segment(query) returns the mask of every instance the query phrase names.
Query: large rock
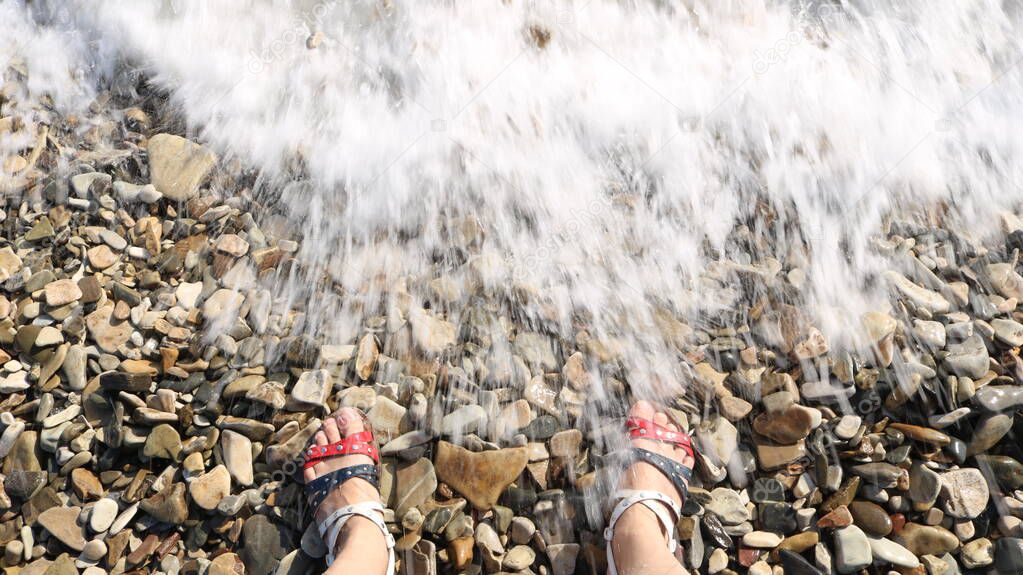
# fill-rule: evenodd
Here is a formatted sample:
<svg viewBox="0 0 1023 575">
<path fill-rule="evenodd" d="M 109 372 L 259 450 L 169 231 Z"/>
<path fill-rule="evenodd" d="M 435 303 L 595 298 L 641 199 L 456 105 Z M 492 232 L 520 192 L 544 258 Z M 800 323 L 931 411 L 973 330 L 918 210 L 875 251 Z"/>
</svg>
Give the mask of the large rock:
<svg viewBox="0 0 1023 575">
<path fill-rule="evenodd" d="M 194 502 L 201 508 L 209 511 L 215 509 L 222 499 L 230 494 L 231 480 L 230 474 L 224 465 L 218 465 L 208 472 L 192 480 L 188 487 L 189 494 Z"/>
<path fill-rule="evenodd" d="M 919 559 L 906 548 L 886 538 L 869 538 L 870 547 L 875 561 L 893 564 L 899 567 L 910 569 L 914 569 L 920 565 Z"/>
<path fill-rule="evenodd" d="M 898 543 L 905 547 L 916 556 L 929 555 L 935 555 L 939 556 L 953 551 L 959 547 L 960 543 L 956 535 L 941 527 L 911 523 L 907 523 L 894 539 Z"/>
<path fill-rule="evenodd" d="M 836 565 L 839 572 L 844 574 L 853 573 L 870 565 L 873 557 L 870 543 L 866 535 L 857 526 L 847 526 L 834 531 Z"/>
<path fill-rule="evenodd" d="M 318 408 L 324 405 L 333 385 L 332 378 L 329 372 L 324 369 L 303 372 L 294 386 L 288 399 L 289 409 L 299 411 L 305 408 Z"/>
<path fill-rule="evenodd" d="M 510 448 L 479 453 L 475 453 L 441 440 L 438 445 L 436 460 L 436 471 L 440 480 L 446 483 L 466 497 L 474 506 L 482 510 L 489 510 L 497 501 L 503 491 L 522 473 L 528 461 L 527 449 L 523 448 Z"/>
<path fill-rule="evenodd" d="M 187 200 L 195 196 L 217 161 L 217 156 L 200 145 L 173 134 L 157 134 L 149 139 L 148 145 L 150 176 L 153 185 L 169 199 L 179 201 Z"/>
<path fill-rule="evenodd" d="M 85 319 L 89 334 L 101 350 L 109 353 L 116 352 L 117 348 L 127 342 L 133 330 L 131 322 L 118 320 L 113 317 L 114 306 L 110 304 L 100 308 L 89 314 Z"/>
<path fill-rule="evenodd" d="M 228 430 L 224 430 L 221 435 L 220 442 L 224 463 L 230 475 L 239 485 L 248 486 L 254 482 L 254 475 L 251 440 L 243 434 Z"/>
<path fill-rule="evenodd" d="M 180 524 L 188 519 L 188 506 L 185 497 L 185 485 L 181 483 L 176 483 L 168 486 L 162 491 L 142 501 L 140 505 L 140 509 L 152 516 L 155 520 L 171 524 Z"/>
<path fill-rule="evenodd" d="M 418 308 L 411 311 L 409 318 L 412 330 L 413 340 L 423 351 L 429 354 L 439 354 L 456 343 L 457 339 L 457 328 L 453 323 L 435 318 L 424 310 Z"/>
<path fill-rule="evenodd" d="M 86 543 L 82 527 L 77 522 L 82 508 L 57 506 L 44 510 L 37 518 L 38 523 L 63 544 L 77 551 L 82 551 Z"/>
<path fill-rule="evenodd" d="M 240 551 L 240 556 L 245 565 L 247 575 L 268 575 L 273 572 L 280 560 L 285 556 L 287 541 L 281 530 L 266 517 L 262 515 L 254 515 L 245 521 L 242 531 L 242 538 L 243 544 Z"/>
<path fill-rule="evenodd" d="M 945 511 L 948 515 L 960 519 L 972 519 L 978 517 L 985 509 L 990 498 L 990 494 L 987 482 L 979 469 L 973 468 L 963 468 L 941 474 L 941 495 L 945 502 Z"/>
<path fill-rule="evenodd" d="M 396 517 L 402 517 L 412 508 L 423 504 L 433 493 L 436 489 L 438 484 L 434 466 L 429 459 L 423 458 L 412 464 L 398 469 L 395 475 L 396 488 L 395 493 L 396 500 L 394 506 Z"/>
<path fill-rule="evenodd" d="M 789 445 L 807 437 L 814 426 L 820 422 L 820 412 L 795 404 L 782 411 L 771 413 L 763 413 L 754 419 L 753 426 L 757 432 L 781 444 Z"/>
</svg>

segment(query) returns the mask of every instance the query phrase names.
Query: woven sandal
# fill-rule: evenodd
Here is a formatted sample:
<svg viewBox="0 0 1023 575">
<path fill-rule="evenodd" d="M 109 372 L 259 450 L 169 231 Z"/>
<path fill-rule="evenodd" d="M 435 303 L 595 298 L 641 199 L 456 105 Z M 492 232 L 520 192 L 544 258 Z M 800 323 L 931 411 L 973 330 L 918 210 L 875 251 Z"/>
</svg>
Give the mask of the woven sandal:
<svg viewBox="0 0 1023 575">
<path fill-rule="evenodd" d="M 675 526 L 681 515 L 681 507 L 666 494 L 651 490 L 623 490 L 615 491 L 612 497 L 614 505 L 608 525 L 604 532 L 609 575 L 618 575 L 612 549 L 612 541 L 616 524 L 626 510 L 636 504 L 642 504 L 651 510 L 657 518 L 668 538 L 668 550 L 674 554 L 678 546 L 675 536 Z M 687 482 L 691 479 L 692 469 L 660 454 L 640 448 L 632 447 L 627 462 L 643 461 L 658 469 L 669 479 L 680 495 L 683 505 L 688 496 Z M 630 439 L 648 439 L 671 444 L 686 451 L 692 457 L 696 457 L 691 439 L 687 434 L 670 430 L 649 420 L 630 416 L 626 421 L 626 425 Z"/>
<path fill-rule="evenodd" d="M 395 564 L 394 539 L 382 518 L 384 507 L 380 502 L 367 501 L 343 507 L 334 511 L 323 521 L 317 524 L 319 532 L 327 547 L 327 565 L 332 564 L 335 558 L 334 549 L 341 531 L 345 524 L 354 516 L 365 517 L 374 523 L 384 534 L 388 553 L 388 565 L 386 573 L 393 573 Z M 379 473 L 375 464 L 359 464 L 333 471 L 306 483 L 305 488 L 310 507 L 314 512 L 332 492 L 345 482 L 353 478 L 361 478 L 379 489 Z M 374 438 L 371 428 L 351 435 L 337 442 L 322 446 L 316 445 L 310 447 L 304 452 L 305 460 L 303 468 L 307 469 L 318 463 L 330 458 L 348 455 L 362 454 L 372 458 L 375 463 L 379 463 L 379 453 L 374 444 Z"/>
</svg>

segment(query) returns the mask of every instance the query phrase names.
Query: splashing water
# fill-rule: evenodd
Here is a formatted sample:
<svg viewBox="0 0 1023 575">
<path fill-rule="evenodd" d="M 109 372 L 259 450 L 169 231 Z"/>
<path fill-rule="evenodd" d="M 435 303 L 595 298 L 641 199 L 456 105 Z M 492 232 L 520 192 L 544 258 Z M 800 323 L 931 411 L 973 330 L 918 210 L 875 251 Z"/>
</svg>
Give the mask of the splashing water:
<svg viewBox="0 0 1023 575">
<path fill-rule="evenodd" d="M 413 301 L 413 309 L 425 303 L 469 333 L 503 333 L 502 315 L 576 342 L 582 330 L 616 354 L 637 384 L 673 373 L 681 321 L 725 325 L 749 321 L 734 315 L 738 302 L 760 296 L 743 277 L 791 290 L 829 336 L 838 339 L 862 312 L 885 305 L 876 274 L 889 266 L 869 243 L 891 215 L 927 207 L 963 233 L 983 238 L 998 231 L 997 214 L 1020 202 L 1021 15 L 1002 2 L 734 2 L 578 1 L 260 1 L 174 2 L 80 0 L 56 7 L 34 4 L 46 25 L 31 25 L 11 2 L 0 7 L 0 23 L 31 42 L 0 54 L 29 53 L 45 72 L 35 90 L 73 107 L 110 79 L 122 58 L 164 92 L 195 138 L 253 170 L 253 192 L 303 237 L 301 258 L 309 267 L 279 275 L 275 292 L 285 304 L 309 303 L 303 328 L 350 342 L 367 319 Z M 480 293 L 502 303 L 498 312 L 481 304 Z M 59 74 L 65 68 L 87 70 L 86 78 Z"/>
</svg>

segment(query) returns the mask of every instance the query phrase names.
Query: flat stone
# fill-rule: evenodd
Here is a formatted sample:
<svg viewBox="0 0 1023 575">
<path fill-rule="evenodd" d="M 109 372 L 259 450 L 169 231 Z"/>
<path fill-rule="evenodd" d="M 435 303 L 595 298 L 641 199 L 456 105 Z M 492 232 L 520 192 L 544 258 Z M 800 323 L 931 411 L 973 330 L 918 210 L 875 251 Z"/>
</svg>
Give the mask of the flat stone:
<svg viewBox="0 0 1023 575">
<path fill-rule="evenodd" d="M 944 507 L 945 511 L 949 516 L 961 519 L 971 519 L 980 515 L 987 505 L 990 496 L 987 483 L 983 475 L 977 468 L 966 468 L 947 472 L 940 475 L 941 487 L 941 496 L 945 503 Z"/>
<path fill-rule="evenodd" d="M 78 518 L 81 512 L 81 507 L 67 507 L 60 506 L 49 508 L 39 514 L 37 520 L 39 524 L 66 546 L 80 552 L 84 547 L 86 542 L 82 528 L 78 524 Z"/>
<path fill-rule="evenodd" d="M 290 546 L 284 533 L 264 515 L 254 515 L 245 521 L 242 531 L 242 539 L 243 543 L 239 555 L 244 563 L 246 573 L 250 575 L 271 575 L 279 562 L 286 554 L 286 546 Z"/>
<path fill-rule="evenodd" d="M 154 428 L 147 437 L 143 450 L 143 455 L 147 457 L 165 459 L 176 461 L 182 449 L 182 444 L 180 436 L 177 430 L 169 424 L 161 424 Z"/>
<path fill-rule="evenodd" d="M 750 520 L 750 514 L 739 495 L 736 491 L 722 487 L 714 489 L 711 493 L 711 501 L 704 505 L 705 509 L 716 515 L 724 525 L 737 525 Z"/>
<path fill-rule="evenodd" d="M 999 442 L 1012 428 L 1013 417 L 1009 414 L 1003 413 L 996 413 L 982 417 L 973 430 L 972 438 L 966 450 L 966 456 L 972 456 L 984 453 Z"/>
<path fill-rule="evenodd" d="M 557 392 L 545 381 L 543 376 L 532 377 L 526 386 L 522 396 L 532 405 L 544 412 L 556 418 L 560 416 L 560 410 L 557 405 Z"/>
<path fill-rule="evenodd" d="M 175 483 L 162 491 L 140 502 L 140 509 L 150 515 L 158 521 L 171 524 L 179 524 L 188 519 L 188 506 L 185 497 L 185 485 L 181 483 Z"/>
<path fill-rule="evenodd" d="M 961 407 L 963 408 L 956 409 L 948 413 L 929 417 L 928 422 L 934 429 L 942 429 L 957 424 L 958 422 L 972 413 L 971 409 L 967 407 Z"/>
<path fill-rule="evenodd" d="M 522 473 L 528 461 L 527 449 L 523 448 L 510 448 L 479 453 L 475 453 L 441 440 L 438 444 L 435 467 L 438 478 L 462 494 L 478 509 L 485 510 L 492 508 L 504 490 Z"/>
<path fill-rule="evenodd" d="M 752 531 L 742 536 L 742 543 L 747 546 L 757 548 L 773 548 L 780 544 L 783 539 L 780 535 L 767 531 Z"/>
<path fill-rule="evenodd" d="M 819 570 L 807 560 L 800 555 L 786 549 L 782 549 L 779 553 L 783 570 L 786 575 L 823 575 L 823 572 Z"/>
<path fill-rule="evenodd" d="M 870 543 L 866 535 L 855 525 L 834 530 L 835 560 L 837 571 L 844 574 L 853 573 L 870 565 L 873 557 Z"/>
<path fill-rule="evenodd" d="M 411 426 L 408 416 L 407 408 L 390 399 L 381 396 L 376 398 L 374 405 L 367 413 L 367 417 L 379 439 L 386 442 L 408 431 Z"/>
<path fill-rule="evenodd" d="M 117 515 L 118 511 L 118 505 L 116 501 L 110 498 L 100 498 L 94 505 L 90 514 L 89 521 L 89 525 L 93 532 L 100 533 L 104 532 L 110 527 Z"/>
<path fill-rule="evenodd" d="M 798 404 L 794 404 L 782 412 L 762 413 L 753 420 L 753 427 L 757 432 L 781 444 L 792 444 L 808 436 L 814 425 L 815 418 L 811 410 Z M 815 421 L 819 421 L 819 412 Z"/>
<path fill-rule="evenodd" d="M 215 249 L 220 252 L 236 257 L 244 256 L 249 251 L 249 243 L 244 239 L 236 234 L 229 233 L 220 235 L 217 239 L 215 245 Z"/>
<path fill-rule="evenodd" d="M 187 487 L 192 500 L 201 508 L 210 511 L 215 509 L 223 498 L 230 494 L 231 488 L 231 476 L 225 465 L 218 465 L 208 472 L 192 480 Z"/>
<path fill-rule="evenodd" d="M 765 502 L 760 505 L 759 515 L 761 529 L 778 533 L 783 534 L 794 532 L 797 528 L 796 511 L 791 504 L 784 502 Z"/>
<path fill-rule="evenodd" d="M 103 488 L 98 478 L 88 469 L 82 467 L 72 470 L 71 475 L 71 481 L 73 489 L 80 500 L 84 501 L 98 498 L 103 495 Z"/>
<path fill-rule="evenodd" d="M 399 468 L 395 474 L 396 490 L 396 500 L 394 504 L 395 513 L 397 517 L 403 517 L 410 509 L 422 505 L 436 489 L 438 484 L 436 471 L 432 462 L 428 459 L 422 458 L 414 463 Z"/>
<path fill-rule="evenodd" d="M 986 410 L 994 412 L 999 412 L 1017 408 L 1023 404 L 1023 386 L 1017 385 L 987 385 L 979 389 L 974 395 L 971 401 Z"/>
<path fill-rule="evenodd" d="M 234 553 L 222 553 L 213 558 L 209 566 L 208 575 L 244 575 L 244 564 L 239 556 Z"/>
<path fill-rule="evenodd" d="M 913 303 L 916 307 L 924 309 L 934 314 L 947 313 L 951 308 L 950 303 L 940 294 L 917 285 L 912 282 L 904 276 L 892 270 L 881 273 L 883 277 L 904 297 Z"/>
<path fill-rule="evenodd" d="M 32 471 L 20 470 L 11 470 L 4 481 L 4 491 L 10 496 L 17 500 L 26 501 L 33 497 L 47 482 L 47 473 L 39 470 Z"/>
<path fill-rule="evenodd" d="M 442 435 L 450 437 L 461 437 L 468 434 L 476 433 L 486 423 L 487 411 L 481 406 L 472 404 L 463 406 L 444 416 L 441 421 L 440 431 Z"/>
<path fill-rule="evenodd" d="M 202 309 L 204 317 L 209 321 L 216 321 L 222 318 L 233 318 L 237 315 L 244 301 L 244 297 L 242 294 L 230 289 L 219 289 L 209 296 L 203 303 Z"/>
<path fill-rule="evenodd" d="M 801 440 L 793 445 L 773 445 L 758 443 L 756 445 L 756 451 L 758 464 L 761 469 L 765 471 L 773 470 L 787 465 L 802 458 L 806 455 L 805 441 Z"/>
<path fill-rule="evenodd" d="M 888 427 L 903 432 L 907 438 L 939 446 L 947 446 L 950 442 L 950 437 L 942 432 L 930 428 L 906 424 L 896 423 L 891 423 Z"/>
<path fill-rule="evenodd" d="M 997 318 L 989 322 L 994 331 L 995 338 L 1003 343 L 1012 347 L 1018 347 L 1023 346 L 1023 325 L 1011 319 Z"/>
<path fill-rule="evenodd" d="M 301 408 L 317 408 L 324 405 L 333 387 L 333 382 L 330 373 L 324 369 L 303 372 L 293 387 L 289 399 L 292 410 L 301 410 Z"/>
<path fill-rule="evenodd" d="M 1023 574 L 1023 539 L 1014 537 L 1004 537 L 995 541 L 994 562 L 994 570 L 1000 575 L 1019 575 Z"/>
<path fill-rule="evenodd" d="M 78 301 L 83 295 L 78 285 L 74 280 L 68 279 L 63 279 L 49 283 L 44 289 L 44 295 L 48 306 L 57 307 L 69 304 Z"/>
<path fill-rule="evenodd" d="M 1016 460 L 1007 456 L 982 454 L 976 456 L 978 466 L 982 469 L 991 469 L 994 481 L 1005 490 L 1011 490 L 1018 489 L 1023 486 L 1023 464 Z"/>
<path fill-rule="evenodd" d="M 990 539 L 983 537 L 964 544 L 960 552 L 960 556 L 964 566 L 969 569 L 975 569 L 991 565 L 994 561 L 994 545 Z M 1019 558 L 1023 561 L 1023 555 Z"/>
<path fill-rule="evenodd" d="M 109 268 L 118 262 L 121 256 L 108 246 L 103 244 L 89 248 L 86 253 L 88 263 L 91 268 L 96 271 L 102 271 Z"/>
<path fill-rule="evenodd" d="M 78 562 L 81 566 L 90 565 L 95 565 L 99 560 L 105 556 L 108 550 L 106 545 L 101 539 L 94 539 L 87 542 L 80 556 Z"/>
<path fill-rule="evenodd" d="M 151 180 L 156 189 L 170 200 L 181 201 L 187 200 L 197 195 L 199 187 L 205 180 L 216 163 L 218 157 L 202 146 L 173 134 L 157 134 L 150 138 L 147 145 Z"/>
<path fill-rule="evenodd" d="M 901 545 L 885 538 L 868 538 L 874 561 L 887 563 L 909 569 L 916 569 L 920 564 L 919 559 L 907 549 Z"/>
<path fill-rule="evenodd" d="M 725 418 L 719 417 L 705 419 L 697 428 L 695 436 L 701 454 L 717 467 L 724 467 L 734 458 L 738 447 L 738 431 L 734 425 Z"/>
<path fill-rule="evenodd" d="M 231 477 L 241 486 L 248 486 L 254 483 L 254 473 L 252 453 L 252 441 L 244 435 L 231 430 L 224 430 L 220 437 L 221 450 L 224 463 Z"/>
<path fill-rule="evenodd" d="M 78 570 L 73 559 L 66 553 L 61 553 L 54 561 L 46 566 L 45 571 L 41 571 L 41 575 L 78 575 Z"/>
<path fill-rule="evenodd" d="M 838 507 L 821 517 L 817 522 L 817 526 L 821 528 L 839 528 L 848 526 L 853 524 L 854 520 L 850 512 L 849 507 L 843 505 Z"/>
<path fill-rule="evenodd" d="M 960 343 L 948 345 L 948 353 L 944 359 L 945 363 L 955 375 L 979 379 L 987 373 L 989 366 L 989 355 L 983 339 L 979 335 L 975 334 Z"/>
<path fill-rule="evenodd" d="M 583 438 L 581 430 L 575 429 L 568 429 L 557 433 L 551 437 L 549 444 L 551 454 L 556 457 L 562 457 L 573 458 L 579 455 Z"/>
<path fill-rule="evenodd" d="M 850 472 L 861 477 L 866 481 L 876 484 L 882 487 L 891 487 L 895 485 L 900 477 L 904 474 L 904 470 L 891 464 L 878 462 L 856 465 L 848 469 Z"/>
<path fill-rule="evenodd" d="M 875 503 L 867 501 L 858 500 L 850 503 L 848 507 L 853 519 L 854 523 L 869 535 L 877 537 L 883 537 L 890 534 L 893 526 L 891 519 L 885 510 Z"/>
<path fill-rule="evenodd" d="M 432 434 L 421 430 L 415 430 L 404 434 L 386 443 L 380 450 L 381 456 L 390 456 L 397 455 L 405 451 L 425 444 L 431 441 L 433 438 Z"/>
<path fill-rule="evenodd" d="M 133 328 L 130 322 L 117 320 L 112 317 L 114 306 L 108 305 L 98 309 L 86 316 L 85 321 L 90 335 L 100 349 L 105 352 L 110 353 L 116 352 L 117 348 L 126 343 L 131 335 Z"/>
<path fill-rule="evenodd" d="M 940 492 L 941 486 L 941 480 L 937 473 L 926 466 L 916 462 L 911 469 L 910 474 L 910 483 L 909 496 L 917 510 L 925 510 L 935 503 Z"/>
<path fill-rule="evenodd" d="M 907 523 L 892 539 L 905 547 L 915 556 L 930 555 L 940 555 L 952 552 L 958 548 L 960 543 L 956 535 L 941 527 L 924 525 L 913 523 Z"/>
<path fill-rule="evenodd" d="M 202 291 L 203 286 L 202 282 L 181 282 L 175 290 L 175 296 L 178 305 L 187 310 L 193 309 Z"/>
<path fill-rule="evenodd" d="M 835 435 L 841 439 L 847 440 L 852 438 L 858 431 L 862 423 L 862 417 L 855 415 L 845 415 L 839 419 L 839 421 L 834 430 Z"/>
<path fill-rule="evenodd" d="M 567 544 L 559 544 L 547 545 L 546 551 L 551 564 L 551 575 L 573 575 L 576 571 L 577 558 L 580 550 L 580 544 L 569 543 Z"/>
<path fill-rule="evenodd" d="M 507 552 L 502 562 L 502 568 L 513 571 L 521 571 L 532 565 L 535 560 L 535 552 L 529 547 L 525 545 L 517 545 Z"/>
<path fill-rule="evenodd" d="M 5 427 L 2 434 L 0 434 L 0 459 L 6 457 L 13 449 L 19 437 L 26 428 L 26 424 L 21 421 L 17 421 Z"/>
<path fill-rule="evenodd" d="M 435 317 L 428 312 L 419 308 L 415 308 L 408 314 L 414 343 L 425 352 L 430 355 L 438 355 L 456 344 L 458 330 L 455 324 Z"/>
<path fill-rule="evenodd" d="M 857 475 L 849 478 L 842 483 L 837 491 L 830 496 L 820 507 L 820 513 L 827 513 L 843 505 L 848 506 L 854 499 L 859 489 L 862 480 Z"/>
</svg>

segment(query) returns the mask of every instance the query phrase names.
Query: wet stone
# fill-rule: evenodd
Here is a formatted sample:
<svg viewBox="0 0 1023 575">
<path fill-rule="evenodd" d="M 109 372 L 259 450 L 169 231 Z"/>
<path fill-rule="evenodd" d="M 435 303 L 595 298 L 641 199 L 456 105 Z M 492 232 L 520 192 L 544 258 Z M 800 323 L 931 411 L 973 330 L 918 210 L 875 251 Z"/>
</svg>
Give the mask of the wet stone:
<svg viewBox="0 0 1023 575">
<path fill-rule="evenodd" d="M 848 507 L 853 519 L 854 523 L 869 535 L 877 537 L 884 537 L 891 533 L 892 529 L 892 523 L 890 518 L 886 511 L 880 506 L 873 502 L 857 500 L 850 503 Z"/>
</svg>

